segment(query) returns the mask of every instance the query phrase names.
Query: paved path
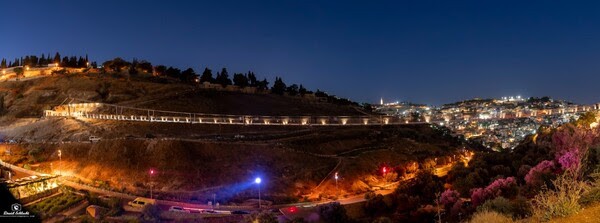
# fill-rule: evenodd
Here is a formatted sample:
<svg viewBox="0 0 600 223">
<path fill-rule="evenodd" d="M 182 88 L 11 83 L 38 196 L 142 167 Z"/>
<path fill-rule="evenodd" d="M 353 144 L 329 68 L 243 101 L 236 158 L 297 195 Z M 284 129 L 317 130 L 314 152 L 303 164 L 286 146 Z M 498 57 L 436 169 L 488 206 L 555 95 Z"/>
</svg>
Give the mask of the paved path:
<svg viewBox="0 0 600 223">
<path fill-rule="evenodd" d="M 196 113 L 148 109 L 120 105 L 92 102 L 81 99 L 71 99 L 69 103 L 56 106 L 51 110 L 44 110 L 44 117 L 70 117 L 88 119 L 127 121 L 156 122 L 198 124 L 239 125 L 282 126 L 366 126 L 399 125 L 426 124 L 429 122 L 409 122 L 402 118 L 394 116 L 364 114 L 356 116 L 315 116 L 307 115 L 295 116 L 243 115 L 219 114 Z M 72 103 L 72 101 L 77 101 L 83 103 Z"/>
</svg>

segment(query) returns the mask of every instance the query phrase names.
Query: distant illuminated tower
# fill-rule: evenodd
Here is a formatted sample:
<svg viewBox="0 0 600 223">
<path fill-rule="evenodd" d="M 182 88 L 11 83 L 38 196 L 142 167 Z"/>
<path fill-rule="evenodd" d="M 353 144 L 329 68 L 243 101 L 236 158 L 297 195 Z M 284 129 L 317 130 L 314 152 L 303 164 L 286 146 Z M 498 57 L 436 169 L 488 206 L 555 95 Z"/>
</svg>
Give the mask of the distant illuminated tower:
<svg viewBox="0 0 600 223">
<path fill-rule="evenodd" d="M 383 98 L 381 98 L 380 101 L 380 105 L 381 105 L 385 104 L 383 102 Z"/>
</svg>

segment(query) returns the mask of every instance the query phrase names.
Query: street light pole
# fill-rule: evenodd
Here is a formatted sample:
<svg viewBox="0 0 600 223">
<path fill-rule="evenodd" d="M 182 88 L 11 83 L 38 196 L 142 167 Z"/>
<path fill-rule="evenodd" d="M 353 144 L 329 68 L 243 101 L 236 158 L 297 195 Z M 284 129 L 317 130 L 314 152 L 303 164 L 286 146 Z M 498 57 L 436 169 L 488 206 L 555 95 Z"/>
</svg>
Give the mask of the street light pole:
<svg viewBox="0 0 600 223">
<path fill-rule="evenodd" d="M 338 172 L 335 172 L 335 176 L 334 179 L 335 177 L 336 187 L 336 199 L 338 199 L 339 194 L 338 181 L 339 175 L 338 177 Z"/>
<path fill-rule="evenodd" d="M 62 154 L 61 150 L 58 150 L 59 162 L 59 175 L 62 175 Z"/>
<path fill-rule="evenodd" d="M 261 204 L 261 193 L 260 189 L 261 189 L 260 185 L 262 180 L 260 179 L 262 178 L 258 177 L 255 180 L 255 182 L 258 186 L 258 191 L 259 205 L 259 209 L 262 209 Z"/>
<path fill-rule="evenodd" d="M 152 168 L 150 171 L 150 179 L 151 177 L 150 184 L 150 191 L 151 199 L 153 199 L 153 176 L 155 172 Z"/>
</svg>

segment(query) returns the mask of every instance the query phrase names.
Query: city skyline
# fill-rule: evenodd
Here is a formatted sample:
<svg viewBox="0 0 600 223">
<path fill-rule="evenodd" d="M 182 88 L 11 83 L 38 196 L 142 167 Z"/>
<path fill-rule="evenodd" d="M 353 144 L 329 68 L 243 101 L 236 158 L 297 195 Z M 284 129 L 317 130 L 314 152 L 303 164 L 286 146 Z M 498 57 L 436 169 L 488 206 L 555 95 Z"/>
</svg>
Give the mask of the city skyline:
<svg viewBox="0 0 600 223">
<path fill-rule="evenodd" d="M 595 14 L 600 5 L 596 3 L 569 5 L 565 2 L 512 2 L 492 3 L 468 2 L 421 2 L 417 3 L 389 2 L 373 5 L 333 2 L 270 2 L 259 4 L 241 2 L 211 3 L 181 2 L 175 4 L 152 2 L 46 2 L 40 1 L 35 8 L 18 2 L 7 3 L 5 7 L 14 9 L 2 15 L 0 25 L 14 35 L 4 35 L 0 40 L 1 56 L 10 60 L 23 55 L 60 52 L 65 56 L 89 54 L 92 61 L 102 62 L 116 57 L 145 59 L 157 64 L 171 65 L 184 69 L 190 66 L 200 73 L 205 66 L 217 70 L 225 66 L 232 72 L 246 72 L 250 70 L 271 80 L 280 75 L 288 83 L 299 83 L 312 90 L 318 89 L 356 101 L 377 103 L 382 96 L 386 100 L 398 99 L 433 105 L 439 105 L 471 98 L 497 98 L 507 95 L 544 96 L 586 104 L 597 103 L 599 98 L 589 92 L 600 79 L 596 63 L 599 32 L 594 28 L 600 21 L 600 16 Z"/>
</svg>

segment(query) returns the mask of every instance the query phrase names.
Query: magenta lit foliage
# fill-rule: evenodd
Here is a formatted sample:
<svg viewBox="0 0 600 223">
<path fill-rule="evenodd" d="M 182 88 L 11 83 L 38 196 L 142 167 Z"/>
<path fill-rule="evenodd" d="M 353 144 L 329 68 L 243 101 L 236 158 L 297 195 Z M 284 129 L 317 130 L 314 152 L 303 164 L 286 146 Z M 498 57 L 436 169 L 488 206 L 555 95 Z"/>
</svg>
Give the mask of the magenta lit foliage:
<svg viewBox="0 0 600 223">
<path fill-rule="evenodd" d="M 463 201 L 461 200 L 457 200 L 459 201 L 455 202 L 453 206 L 451 207 L 450 212 L 452 216 L 457 216 L 462 212 L 463 206 Z"/>
<path fill-rule="evenodd" d="M 528 185 L 539 185 L 543 183 L 541 178 L 543 174 L 551 173 L 553 171 L 554 167 L 554 161 L 544 160 L 536 165 L 536 166 L 530 169 L 530 170 L 525 177 L 525 180 Z"/>
<path fill-rule="evenodd" d="M 562 165 L 563 170 L 572 170 L 579 167 L 581 160 L 581 154 L 586 154 L 588 148 L 594 143 L 594 139 L 597 139 L 597 132 L 587 129 L 578 128 L 571 125 L 566 126 L 558 129 L 552 136 L 552 143 L 555 149 L 555 160 Z"/>
<path fill-rule="evenodd" d="M 456 190 L 452 190 L 448 189 L 442 193 L 440 199 L 440 203 L 445 206 L 450 206 L 457 202 L 459 199 L 460 195 Z"/>
<path fill-rule="evenodd" d="M 581 158 L 579 154 L 578 150 L 570 150 L 572 151 L 565 152 L 558 160 L 559 164 L 561 165 L 562 169 L 566 171 L 567 170 L 575 171 L 579 169 L 581 161 Z"/>
<path fill-rule="evenodd" d="M 503 192 L 509 191 L 512 187 L 516 187 L 517 183 L 514 177 L 509 177 L 507 178 L 501 178 L 496 180 L 489 185 L 485 188 L 477 188 L 472 191 L 471 196 L 471 200 L 474 206 L 482 205 L 486 200 L 491 199 L 503 195 Z"/>
</svg>

